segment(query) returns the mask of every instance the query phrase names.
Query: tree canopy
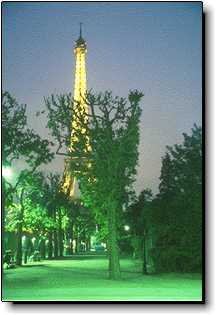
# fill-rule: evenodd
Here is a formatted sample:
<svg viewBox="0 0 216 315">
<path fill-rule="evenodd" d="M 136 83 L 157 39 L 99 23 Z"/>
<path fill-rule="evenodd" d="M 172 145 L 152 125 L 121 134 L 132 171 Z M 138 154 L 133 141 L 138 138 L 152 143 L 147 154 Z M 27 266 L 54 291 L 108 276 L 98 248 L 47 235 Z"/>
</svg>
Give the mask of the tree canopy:
<svg viewBox="0 0 216 315">
<path fill-rule="evenodd" d="M 183 143 L 174 145 L 173 147 L 168 146 L 167 151 L 162 160 L 162 164 L 159 189 L 159 193 L 153 202 L 154 206 L 154 210 L 152 214 L 152 224 L 157 225 L 157 232 L 158 246 L 165 249 L 161 251 L 161 259 L 157 259 L 159 266 L 162 259 L 165 267 L 189 270 L 195 268 L 199 269 L 201 265 L 202 231 L 202 128 L 194 125 L 191 135 L 183 133 Z M 168 247 L 171 254 L 169 255 L 167 251 Z M 193 262 L 196 261 L 196 266 Z"/>
<path fill-rule="evenodd" d="M 63 153 L 59 151 L 63 146 L 68 144 L 71 140 L 71 130 L 68 129 L 67 133 L 62 132 L 62 122 L 60 113 L 66 109 L 68 113 L 72 107 L 68 97 L 53 97 L 45 99 L 48 111 L 48 127 L 52 129 L 52 134 L 59 144 L 57 153 L 68 155 L 70 168 L 71 176 L 78 178 L 80 188 L 85 205 L 91 209 L 95 213 L 97 220 L 108 233 L 108 244 L 110 256 L 110 277 L 117 279 L 120 275 L 117 240 L 119 224 L 123 205 L 127 203 L 135 178 L 138 159 L 139 129 L 139 122 L 141 111 L 139 104 L 143 94 L 137 91 L 129 92 L 128 100 L 121 97 L 113 97 L 111 92 L 100 93 L 96 95 L 91 92 L 87 94 L 86 101 L 90 112 L 83 116 L 81 105 L 77 103 L 72 112 L 73 119 L 79 120 L 78 128 L 73 129 L 73 136 L 78 141 L 73 141 L 68 151 Z"/>
<path fill-rule="evenodd" d="M 27 170 L 32 173 L 42 164 L 50 162 L 53 158 L 53 154 L 50 150 L 50 145 L 52 144 L 48 139 L 43 139 L 32 129 L 28 128 L 26 112 L 26 105 L 19 104 L 14 97 L 13 98 L 9 92 L 3 92 L 2 97 L 2 146 L 2 161 L 3 167 L 9 167 L 15 164 L 19 159 L 25 162 L 25 167 L 21 170 L 16 182 L 13 186 L 10 181 L 3 177 L 4 201 L 5 206 L 9 202 L 11 202 L 12 195 L 16 190 L 17 187 L 24 177 L 28 174 Z"/>
<path fill-rule="evenodd" d="M 28 165 L 32 168 L 39 166 L 40 164 L 49 162 L 53 156 L 49 149 L 50 142 L 46 139 L 41 139 L 40 136 L 27 126 L 26 105 L 20 104 L 17 102 L 15 98 L 11 96 L 9 92 L 3 92 L 2 97 L 2 137 L 3 139 L 2 156 L 3 163 L 10 164 L 16 159 L 23 158 Z"/>
</svg>

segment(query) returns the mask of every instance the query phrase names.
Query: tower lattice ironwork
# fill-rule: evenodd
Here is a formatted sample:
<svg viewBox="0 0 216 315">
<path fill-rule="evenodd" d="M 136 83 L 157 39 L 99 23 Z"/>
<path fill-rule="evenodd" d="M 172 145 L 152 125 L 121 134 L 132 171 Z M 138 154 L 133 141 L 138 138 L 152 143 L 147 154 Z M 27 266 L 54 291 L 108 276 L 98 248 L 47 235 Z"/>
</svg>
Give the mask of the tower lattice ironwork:
<svg viewBox="0 0 216 315">
<path fill-rule="evenodd" d="M 82 36 L 82 23 L 80 23 L 80 32 L 78 40 L 75 43 L 74 51 L 75 55 L 75 70 L 74 93 L 74 97 L 73 95 L 74 103 L 74 111 L 76 111 L 76 107 L 79 103 L 79 111 L 81 111 L 84 116 L 88 111 L 88 107 L 85 101 L 85 97 L 87 89 L 86 74 L 86 60 L 87 46 L 85 41 Z M 69 161 L 67 158 L 65 161 L 65 166 L 63 178 L 63 183 L 62 188 L 65 193 L 69 194 L 70 197 L 75 198 L 80 198 L 80 193 L 77 180 L 76 178 L 71 176 L 69 169 Z M 79 122 L 75 117 L 72 121 L 71 145 L 69 150 L 73 150 L 73 143 L 78 140 L 74 132 L 79 126 Z"/>
</svg>

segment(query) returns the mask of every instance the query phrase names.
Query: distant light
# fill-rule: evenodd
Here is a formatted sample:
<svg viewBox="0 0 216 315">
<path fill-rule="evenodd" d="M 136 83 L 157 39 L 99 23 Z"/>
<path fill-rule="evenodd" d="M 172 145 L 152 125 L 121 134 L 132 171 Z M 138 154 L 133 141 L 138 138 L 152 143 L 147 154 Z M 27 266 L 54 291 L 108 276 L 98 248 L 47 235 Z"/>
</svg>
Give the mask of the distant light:
<svg viewBox="0 0 216 315">
<path fill-rule="evenodd" d="M 126 231 L 130 230 L 130 228 L 127 224 L 126 226 L 125 224 L 124 229 Z"/>
<path fill-rule="evenodd" d="M 12 176 L 12 171 L 10 167 L 3 167 L 2 170 L 2 176 L 7 179 L 10 179 Z"/>
</svg>

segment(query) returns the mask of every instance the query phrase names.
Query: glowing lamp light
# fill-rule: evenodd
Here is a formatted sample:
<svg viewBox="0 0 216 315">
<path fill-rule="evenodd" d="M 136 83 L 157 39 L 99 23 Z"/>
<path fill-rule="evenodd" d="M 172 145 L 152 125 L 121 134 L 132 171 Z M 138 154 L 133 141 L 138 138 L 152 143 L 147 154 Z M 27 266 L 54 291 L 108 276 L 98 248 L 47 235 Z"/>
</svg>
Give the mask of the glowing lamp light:
<svg viewBox="0 0 216 315">
<path fill-rule="evenodd" d="M 125 231 L 129 231 L 130 229 L 131 228 L 127 225 L 125 225 L 124 228 Z"/>
<path fill-rule="evenodd" d="M 3 167 L 2 170 L 2 176 L 6 179 L 10 179 L 12 176 L 12 171 L 10 167 Z"/>
</svg>

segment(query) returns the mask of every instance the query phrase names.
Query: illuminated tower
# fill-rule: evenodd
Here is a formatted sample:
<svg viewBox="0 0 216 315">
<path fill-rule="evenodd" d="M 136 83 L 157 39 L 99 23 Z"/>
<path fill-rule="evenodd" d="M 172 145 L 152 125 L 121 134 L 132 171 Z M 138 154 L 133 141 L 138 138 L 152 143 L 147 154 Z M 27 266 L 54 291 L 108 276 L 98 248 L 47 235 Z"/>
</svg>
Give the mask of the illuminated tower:
<svg viewBox="0 0 216 315">
<path fill-rule="evenodd" d="M 74 94 L 74 108 L 76 112 L 76 103 L 78 102 L 81 107 L 81 111 L 83 115 L 88 112 L 88 108 L 85 102 L 85 95 L 87 90 L 86 77 L 86 58 L 87 48 L 85 40 L 82 37 L 82 23 L 80 23 L 80 34 L 78 39 L 75 43 L 74 54 L 75 52 L 75 71 Z M 63 191 L 68 194 L 73 198 L 78 198 L 80 194 L 76 178 L 72 177 L 68 169 L 68 162 L 66 159 L 65 164 L 65 169 L 63 179 Z M 79 127 L 79 122 L 77 119 L 73 119 L 72 124 L 71 145 L 69 150 L 73 150 L 73 143 L 78 140 L 74 134 L 74 130 Z"/>
<path fill-rule="evenodd" d="M 82 24 L 80 22 L 80 35 L 76 43 L 74 51 L 76 60 L 75 73 L 74 93 L 74 97 L 75 101 L 79 102 L 83 105 L 83 110 L 86 111 L 88 110 L 87 106 L 85 103 L 84 99 L 87 88 L 86 81 L 86 63 L 85 59 L 86 59 L 87 48 L 85 40 L 82 37 L 82 30 L 81 26 Z"/>
</svg>

